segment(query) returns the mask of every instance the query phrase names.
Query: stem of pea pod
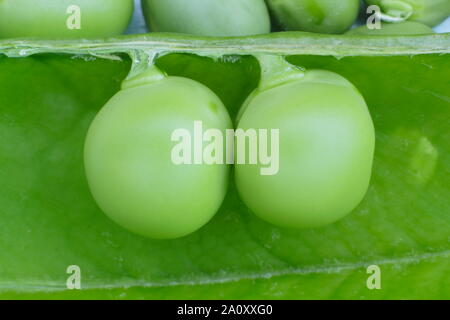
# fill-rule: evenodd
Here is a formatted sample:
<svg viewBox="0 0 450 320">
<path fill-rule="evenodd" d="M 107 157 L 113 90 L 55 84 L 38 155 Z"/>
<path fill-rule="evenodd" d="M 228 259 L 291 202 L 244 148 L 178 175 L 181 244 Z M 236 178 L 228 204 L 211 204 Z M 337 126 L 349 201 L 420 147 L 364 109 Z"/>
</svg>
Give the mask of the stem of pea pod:
<svg viewBox="0 0 450 320">
<path fill-rule="evenodd" d="M 261 76 L 260 83 L 258 89 L 261 91 L 263 91 L 290 81 L 299 79 L 304 77 L 305 73 L 305 69 L 294 65 L 287 62 L 284 56 L 276 55 L 255 55 L 260 65 L 261 69 Z"/>
<path fill-rule="evenodd" d="M 407 20 L 413 13 L 414 9 L 410 4 L 405 2 L 401 0 L 382 0 L 380 4 L 381 4 L 381 8 L 383 12 L 379 13 L 378 15 L 381 20 L 385 22 L 392 22 L 390 23 L 401 22 Z"/>
<path fill-rule="evenodd" d="M 164 79 L 167 75 L 155 65 L 156 58 L 158 54 L 153 52 L 148 53 L 140 51 L 137 52 L 131 52 L 130 56 L 132 60 L 132 66 L 127 78 L 122 82 L 121 89 L 123 90 L 147 84 Z"/>
</svg>

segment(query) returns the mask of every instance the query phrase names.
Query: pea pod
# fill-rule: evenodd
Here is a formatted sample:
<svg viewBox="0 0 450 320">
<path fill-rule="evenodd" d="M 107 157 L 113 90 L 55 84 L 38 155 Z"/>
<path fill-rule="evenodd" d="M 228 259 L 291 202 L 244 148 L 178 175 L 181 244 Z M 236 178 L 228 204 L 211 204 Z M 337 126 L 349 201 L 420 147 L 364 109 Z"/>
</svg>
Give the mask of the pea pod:
<svg viewBox="0 0 450 320">
<path fill-rule="evenodd" d="M 0 235 L 0 299 L 244 299 L 450 299 L 449 274 L 449 257 L 450 157 L 450 106 L 448 98 L 450 34 L 402 37 L 337 37 L 293 32 L 240 39 L 204 39 L 157 33 L 98 41 L 0 41 L 0 183 L 0 219 L 2 227 Z M 323 228 L 295 231 L 275 227 L 252 215 L 240 199 L 232 184 L 218 214 L 203 228 L 188 237 L 169 241 L 156 241 L 134 235 L 110 222 L 95 203 L 87 186 L 82 157 L 83 144 L 89 124 L 102 106 L 119 91 L 121 81 L 130 73 L 137 74 L 146 55 L 153 52 L 159 56 L 156 62 L 159 68 L 172 76 L 184 77 L 200 81 L 219 96 L 232 113 L 258 85 L 261 70 L 253 56 L 265 53 L 289 57 L 289 62 L 307 69 L 304 81 L 314 69 L 326 69 L 341 75 L 356 85 L 370 107 L 377 134 L 376 156 L 369 192 L 357 209 L 341 221 Z M 67 290 L 67 280 L 76 278 L 66 272 L 66 267 L 74 265 L 80 266 L 82 290 Z M 280 67 L 280 82 L 267 79 L 255 93 L 281 90 L 286 79 L 284 69 Z M 373 281 L 376 270 L 368 268 L 369 264 L 381 269 L 381 290 L 376 290 Z M 290 83 L 300 81 L 299 70 L 292 67 Z M 344 88 L 328 82 L 329 101 L 334 101 L 330 88 Z M 138 89 L 137 85 L 120 91 L 122 98 L 128 90 Z M 283 172 L 284 164 L 281 156 L 279 174 Z M 170 100 L 178 93 L 172 86 Z M 178 195 L 174 193 L 170 200 L 177 201 Z M 151 89 L 155 97 L 162 92 Z"/>
<path fill-rule="evenodd" d="M 359 0 L 341 0 L 337 1 L 333 0 L 266 0 L 269 7 L 274 16 L 281 26 L 288 30 L 322 33 L 342 33 L 349 29 L 355 21 L 357 17 L 360 5 Z"/>
<path fill-rule="evenodd" d="M 228 167 L 224 164 L 181 164 L 174 162 L 171 156 L 174 146 L 171 138 L 176 129 L 194 131 L 193 125 L 196 120 L 200 120 L 205 129 L 212 128 L 224 131 L 232 125 L 228 113 L 220 100 L 212 91 L 195 81 L 180 77 L 166 77 L 153 66 L 149 71 L 134 79 L 125 82 L 123 89 L 114 96 L 99 113 L 90 127 L 85 144 L 85 168 L 91 191 L 97 203 L 110 218 L 128 230 L 148 237 L 162 239 L 181 237 L 197 230 L 211 219 L 223 201 L 227 189 L 228 177 Z"/>
<path fill-rule="evenodd" d="M 395 19 L 400 20 L 409 20 L 423 23 L 433 27 L 440 23 L 446 18 L 450 16 L 450 0 L 365 0 L 368 5 L 378 5 L 382 11 L 385 20 Z"/>
<path fill-rule="evenodd" d="M 77 38 L 108 37 L 118 35 L 123 33 L 127 27 L 131 18 L 133 12 L 134 4 L 133 0 L 41 0 L 0 0 L 0 38 L 29 37 L 54 38 Z"/>
<path fill-rule="evenodd" d="M 148 25 L 151 30 L 157 32 L 171 32 L 210 36 L 238 36 L 270 33 L 270 21 L 267 8 L 263 0 L 188 0 L 142 0 L 142 4 L 145 18 Z"/>
<path fill-rule="evenodd" d="M 370 29 L 365 25 L 350 30 L 345 34 L 352 35 L 389 35 L 426 34 L 430 34 L 434 33 L 433 29 L 426 25 L 421 23 L 410 21 L 404 21 L 406 22 L 394 23 L 382 23 L 381 28 L 379 29 Z"/>
<path fill-rule="evenodd" d="M 316 70 L 301 71 L 283 61 L 278 57 L 263 58 L 262 63 L 263 77 L 260 85 L 244 104 L 238 118 L 238 129 L 279 130 L 279 171 L 272 175 L 260 174 L 264 164 L 236 164 L 235 177 L 239 193 L 246 204 L 259 217 L 277 226 L 295 228 L 306 228 L 323 226 L 339 220 L 353 210 L 363 198 L 368 188 L 372 167 L 375 139 L 374 127 L 366 104 L 360 93 L 349 81 L 337 74 L 328 71 Z"/>
</svg>

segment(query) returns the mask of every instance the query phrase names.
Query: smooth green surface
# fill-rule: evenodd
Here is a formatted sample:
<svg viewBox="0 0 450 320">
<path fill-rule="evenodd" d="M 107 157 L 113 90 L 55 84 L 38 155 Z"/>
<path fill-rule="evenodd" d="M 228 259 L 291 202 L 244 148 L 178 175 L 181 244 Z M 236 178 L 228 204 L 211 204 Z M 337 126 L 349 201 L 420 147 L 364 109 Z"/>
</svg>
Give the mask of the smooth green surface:
<svg viewBox="0 0 450 320">
<path fill-rule="evenodd" d="M 345 34 L 352 35 L 391 35 L 426 34 L 430 34 L 434 33 L 433 29 L 432 29 L 426 25 L 417 22 L 407 21 L 406 22 L 394 23 L 381 23 L 381 29 L 370 29 L 365 25 L 350 30 Z"/>
<path fill-rule="evenodd" d="M 426 24 L 432 27 L 434 27 L 445 19 L 450 16 L 450 0 L 365 0 L 368 5 L 378 5 L 383 13 L 389 17 L 398 18 L 402 18 Z"/>
<path fill-rule="evenodd" d="M 197 35 L 212 36 L 237 36 L 263 34 L 270 32 L 270 20 L 267 8 L 263 0 L 181 0 L 141 0 L 145 18 L 150 30 L 158 32 L 171 32 Z"/>
<path fill-rule="evenodd" d="M 342 269 L 324 269 L 294 270 L 286 274 L 274 275 L 268 279 L 263 277 L 242 276 L 239 280 L 232 279 L 226 280 L 221 283 L 207 282 L 200 284 L 173 284 L 168 286 L 140 287 L 121 288 L 117 287 L 104 289 L 66 290 L 50 292 L 28 292 L 6 291 L 0 292 L 0 298 L 5 299 L 78 299 L 82 297 L 89 299 L 189 299 L 322 299 L 347 299 L 351 298 L 360 300 L 391 299 L 424 299 L 424 297 L 433 297 L 437 299 L 448 299 L 448 292 L 447 285 L 450 281 L 448 270 L 450 266 L 450 255 L 440 257 L 423 257 L 416 259 L 378 262 L 382 271 L 381 290 L 370 290 L 360 284 L 366 282 L 368 275 L 365 266 L 355 264 Z M 415 284 L 405 285 L 407 279 Z M 430 286 L 430 283 L 438 283 L 438 286 Z"/>
<path fill-rule="evenodd" d="M 133 232 L 156 239 L 164 239 L 182 237 L 197 230 L 207 223 L 219 209 L 227 191 L 229 176 L 229 167 L 225 164 L 194 164 L 196 148 L 194 121 L 201 121 L 203 130 L 214 129 L 219 130 L 225 137 L 225 130 L 232 127 L 230 118 L 222 102 L 212 91 L 193 80 L 179 77 L 164 77 L 146 81 L 130 88 L 123 89 L 112 98 L 98 114 L 90 127 L 85 143 L 85 165 L 87 177 L 93 196 L 98 204 L 109 217 L 120 225 Z M 190 135 L 189 140 L 190 164 L 176 164 L 172 158 L 173 149 L 181 142 L 172 140 L 174 132 L 179 129 L 186 130 Z M 186 150 L 177 154 L 187 154 Z M 203 158 L 203 149 L 199 155 Z"/>
<path fill-rule="evenodd" d="M 238 190 L 245 204 L 259 217 L 278 226 L 289 228 L 311 228 L 327 225 L 340 219 L 352 211 L 361 201 L 367 190 L 371 174 L 374 150 L 375 137 L 373 125 L 364 99 L 351 83 L 337 74 L 321 70 L 308 70 L 301 78 L 288 80 L 268 89 L 258 88 L 243 106 L 245 110 L 240 118 L 238 127 L 244 130 L 253 129 L 279 130 L 279 171 L 272 175 L 262 175 L 262 171 L 268 164 L 235 164 L 235 178 Z"/>
<path fill-rule="evenodd" d="M 127 27 L 132 15 L 134 6 L 133 0 L 30 0 L 0 0 L 0 38 L 34 37 L 43 38 L 95 38 L 115 36 L 123 33 Z M 79 9 L 80 24 L 78 29 L 71 29 L 67 26 L 73 22 L 72 16 L 75 11 L 67 11 L 72 6 L 77 6 Z"/>
<path fill-rule="evenodd" d="M 130 60 L 117 61 L 84 56 L 46 54 L 12 59 L 0 55 L 0 176 L 0 215 L 2 230 L 0 234 L 0 290 L 2 298 L 233 298 L 450 299 L 449 250 L 450 136 L 448 78 L 450 72 L 448 35 L 358 38 L 281 34 L 253 40 L 208 41 L 208 48 L 216 46 L 227 52 L 238 50 L 245 52 L 283 50 L 287 52 L 354 52 L 354 56 L 300 55 L 289 57 L 290 62 L 312 69 L 326 69 L 342 75 L 357 87 L 366 100 L 373 118 L 377 139 L 373 174 L 367 197 L 351 214 L 333 225 L 313 230 L 291 231 L 275 227 L 252 215 L 239 198 L 232 184 L 220 211 L 203 229 L 182 239 L 164 241 L 147 239 L 133 234 L 116 225 L 101 212 L 90 195 L 83 168 L 83 151 L 84 139 L 90 123 L 102 106 L 115 94 L 130 68 Z M 158 66 L 171 75 L 187 77 L 202 82 L 219 96 L 234 117 L 248 94 L 257 87 L 260 68 L 254 57 L 232 57 L 216 60 L 192 55 L 172 54 L 158 59 Z M 153 36 L 136 42 L 151 49 L 160 46 L 192 49 L 185 42 L 201 51 L 206 48 L 206 42 Z M 78 264 L 82 272 L 81 291 L 65 291 L 67 265 Z M 368 290 L 366 267 L 378 263 L 382 272 L 382 290 Z M 115 51 L 135 45 L 127 38 L 124 44 L 109 44 Z M 99 44 L 85 51 L 98 52 Z M 21 42 L 18 50 L 31 49 Z M 371 53 L 383 53 L 383 56 L 366 56 Z M 413 54 L 409 52 L 437 52 L 425 54 Z"/>
<path fill-rule="evenodd" d="M 337 34 L 342 33 L 349 29 L 355 21 L 357 17 L 360 5 L 359 0 L 341 0 L 337 1 L 333 0 L 266 0 L 267 3 L 275 18 L 281 26 L 287 30 Z"/>
</svg>

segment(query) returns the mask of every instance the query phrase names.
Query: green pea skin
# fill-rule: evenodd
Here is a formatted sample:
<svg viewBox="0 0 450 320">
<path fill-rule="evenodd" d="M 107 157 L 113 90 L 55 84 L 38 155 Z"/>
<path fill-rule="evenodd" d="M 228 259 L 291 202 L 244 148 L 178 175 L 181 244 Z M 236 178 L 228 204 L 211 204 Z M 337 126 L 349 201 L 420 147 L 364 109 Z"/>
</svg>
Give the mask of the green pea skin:
<svg viewBox="0 0 450 320">
<path fill-rule="evenodd" d="M 86 175 L 93 197 L 105 214 L 119 225 L 137 234 L 156 239 L 168 239 L 181 237 L 196 231 L 208 222 L 218 210 L 226 194 L 229 177 L 229 166 L 220 164 L 175 164 L 171 159 L 172 148 L 178 143 L 170 140 L 174 130 L 184 128 L 189 130 L 192 136 L 194 120 L 202 121 L 204 130 L 215 127 L 223 132 L 232 126 L 228 113 L 219 98 L 209 89 L 197 82 L 187 78 L 147 75 L 141 79 L 130 83 L 110 100 L 97 115 L 91 125 L 86 138 L 84 155 Z"/>
<path fill-rule="evenodd" d="M 434 33 L 433 29 L 426 25 L 417 22 L 407 21 L 406 22 L 394 23 L 382 23 L 381 29 L 370 29 L 365 25 L 350 30 L 345 34 L 352 35 L 399 35 L 430 34 Z"/>
<path fill-rule="evenodd" d="M 32 37 L 45 38 L 85 38 L 108 37 L 121 34 L 126 30 L 132 15 L 134 7 L 134 0 L 0 0 L 0 38 Z M 79 6 L 81 15 L 80 24 L 80 29 L 69 29 L 67 23 L 74 11 L 67 12 L 70 6 Z"/>
<path fill-rule="evenodd" d="M 350 28 L 355 21 L 359 12 L 360 4 L 359 0 L 267 0 L 266 1 L 273 15 L 281 26 L 287 30 L 298 31 L 302 31 L 320 33 L 339 34 L 344 32 Z"/>
<path fill-rule="evenodd" d="M 375 5 L 379 6 L 382 12 L 387 15 L 396 18 L 403 18 L 425 24 L 431 27 L 435 26 L 450 16 L 450 0 L 365 0 L 368 5 Z"/>
<path fill-rule="evenodd" d="M 238 129 L 279 129 L 279 172 L 274 175 L 260 175 L 261 165 L 235 164 L 235 180 L 240 196 L 252 212 L 262 219 L 277 226 L 297 229 L 318 227 L 330 224 L 349 214 L 362 200 L 368 188 L 371 174 L 374 153 L 375 139 L 374 127 L 366 104 L 362 96 L 352 84 L 338 74 L 320 70 L 310 70 L 305 72 L 303 77 L 284 81 L 278 81 L 276 85 L 257 89 L 246 102 L 238 119 Z"/>
<path fill-rule="evenodd" d="M 270 33 L 270 20 L 268 10 L 263 0 L 187 0 L 142 0 L 142 5 L 145 18 L 148 25 L 151 31 L 160 32 L 166 32 L 183 33 L 204 36 L 240 36 Z"/>
</svg>

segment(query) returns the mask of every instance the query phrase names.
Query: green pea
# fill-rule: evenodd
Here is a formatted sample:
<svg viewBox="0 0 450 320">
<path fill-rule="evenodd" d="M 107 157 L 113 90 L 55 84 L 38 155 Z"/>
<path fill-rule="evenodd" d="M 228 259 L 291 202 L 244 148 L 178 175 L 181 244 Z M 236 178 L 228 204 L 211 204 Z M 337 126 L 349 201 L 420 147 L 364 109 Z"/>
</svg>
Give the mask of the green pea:
<svg viewBox="0 0 450 320">
<path fill-rule="evenodd" d="M 365 0 L 368 5 L 378 5 L 384 14 L 391 18 L 406 19 L 426 24 L 431 27 L 434 27 L 445 19 L 450 16 L 450 0 Z"/>
<path fill-rule="evenodd" d="M 428 34 L 434 33 L 433 29 L 426 25 L 417 22 L 407 21 L 406 22 L 394 23 L 382 23 L 381 29 L 370 29 L 365 25 L 350 30 L 345 34 L 352 35 L 389 35 Z"/>
<path fill-rule="evenodd" d="M 107 37 L 122 34 L 126 29 L 132 16 L 134 5 L 133 0 L 13 0 L 0 0 L 0 37 L 4 38 L 27 37 L 56 38 L 78 38 Z"/>
<path fill-rule="evenodd" d="M 288 30 L 337 34 L 342 33 L 349 29 L 355 21 L 359 12 L 360 4 L 359 0 L 267 0 L 266 1 L 274 16 L 282 27 Z"/>
<path fill-rule="evenodd" d="M 362 96 L 352 84 L 340 75 L 327 71 L 318 70 L 300 71 L 288 71 L 285 78 L 280 78 L 276 68 L 272 68 L 273 79 L 268 76 L 245 103 L 238 119 L 238 128 L 245 130 L 252 129 L 279 130 L 279 172 L 272 175 L 261 175 L 262 164 L 236 164 L 235 173 L 236 184 L 240 195 L 249 208 L 259 217 L 277 226 L 292 228 L 307 228 L 323 226 L 335 222 L 350 213 L 362 200 L 368 188 L 373 160 L 375 139 L 374 128 L 367 106 Z M 262 69 L 270 69 L 263 65 Z"/>
<path fill-rule="evenodd" d="M 263 0 L 162 0 L 142 0 L 143 9 L 147 24 L 152 31 L 159 32 L 169 32 L 182 33 L 207 36 L 240 36 L 270 33 L 270 20 L 267 8 Z"/>
<path fill-rule="evenodd" d="M 226 164 L 178 164 L 173 161 L 172 153 L 176 144 L 171 138 L 176 129 L 185 129 L 194 136 L 194 121 L 202 121 L 203 129 L 214 128 L 223 131 L 232 126 L 228 113 L 219 98 L 209 89 L 197 82 L 186 78 L 162 76 L 154 67 L 148 74 L 126 83 L 124 88 L 111 99 L 98 114 L 90 127 L 85 144 L 85 168 L 89 185 L 94 199 L 107 216 L 121 226 L 135 233 L 157 239 L 177 238 L 192 233 L 207 223 L 220 207 L 226 193 L 230 170 Z"/>
</svg>

